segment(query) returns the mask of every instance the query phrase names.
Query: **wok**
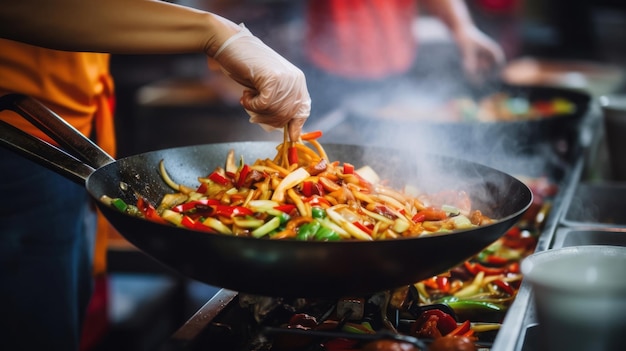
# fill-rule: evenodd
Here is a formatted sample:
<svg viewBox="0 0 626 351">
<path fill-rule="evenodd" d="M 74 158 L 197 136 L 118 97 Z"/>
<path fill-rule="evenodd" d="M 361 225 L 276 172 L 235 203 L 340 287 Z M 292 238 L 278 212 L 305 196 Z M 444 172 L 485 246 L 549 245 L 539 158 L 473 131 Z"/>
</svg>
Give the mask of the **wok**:
<svg viewBox="0 0 626 351">
<path fill-rule="evenodd" d="M 407 99 L 405 93 L 382 101 L 370 98 L 362 98 L 348 104 L 348 118 L 358 125 L 363 139 L 372 142 L 379 142 L 397 147 L 405 147 L 409 145 L 421 149 L 436 150 L 440 153 L 471 160 L 490 165 L 501 165 L 507 158 L 549 153 L 561 160 L 570 161 L 579 154 L 582 141 L 580 132 L 590 108 L 591 96 L 584 92 L 554 87 L 510 85 L 501 83 L 495 91 L 484 92 L 474 97 L 477 102 L 493 93 L 505 93 L 511 97 L 523 98 L 531 102 L 562 98 L 569 101 L 575 105 L 575 111 L 554 116 L 544 116 L 534 119 L 519 119 L 496 121 L 467 121 L 463 120 L 451 121 L 451 116 L 447 116 L 448 121 L 439 120 L 436 116 L 417 116 L 422 105 L 415 96 Z M 434 104 L 442 106 L 448 99 Z M 461 112 L 457 110 L 458 118 L 461 119 Z M 421 97 L 429 97 L 427 91 Z M 385 114 L 390 108 L 393 112 Z"/>
<path fill-rule="evenodd" d="M 58 140 L 61 146 L 76 157 L 30 136 L 5 123 L 1 123 L 2 144 L 78 183 L 83 184 L 102 212 L 114 227 L 132 244 L 161 263 L 188 277 L 216 286 L 251 294 L 271 296 L 324 297 L 371 293 L 413 283 L 445 271 L 471 257 L 504 234 L 522 215 L 532 203 L 532 194 L 528 187 L 512 176 L 476 163 L 438 155 L 406 153 L 386 148 L 336 144 L 323 146 L 331 159 L 350 162 L 357 166 L 369 164 L 384 178 L 402 180 L 430 191 L 454 189 L 465 189 L 471 196 L 474 206 L 499 221 L 486 226 L 446 234 L 373 242 L 358 241 L 314 242 L 268 240 L 203 233 L 152 222 L 121 213 L 105 205 L 98 200 L 103 195 L 122 198 L 128 202 L 135 202 L 135 190 L 156 205 L 164 194 L 172 191 L 162 180 L 157 170 L 159 160 L 163 159 L 172 178 L 180 184 L 197 185 L 197 176 L 206 175 L 218 165 L 223 165 L 228 150 L 232 148 L 248 162 L 274 156 L 276 144 L 271 142 L 242 142 L 201 145 L 154 151 L 114 160 L 77 132 L 55 114 L 33 99 L 22 95 L 6 95 L 0 99 L 0 109 L 13 109 Z"/>
</svg>

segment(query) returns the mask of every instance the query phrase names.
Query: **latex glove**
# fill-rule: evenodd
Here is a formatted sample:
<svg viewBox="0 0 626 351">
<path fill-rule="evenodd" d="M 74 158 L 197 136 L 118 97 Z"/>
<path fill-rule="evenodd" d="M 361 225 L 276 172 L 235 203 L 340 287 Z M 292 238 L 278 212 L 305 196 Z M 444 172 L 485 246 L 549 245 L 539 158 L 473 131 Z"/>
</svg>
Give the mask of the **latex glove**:
<svg viewBox="0 0 626 351">
<path fill-rule="evenodd" d="M 503 52 L 499 45 L 476 27 L 472 26 L 455 34 L 455 38 L 461 53 L 464 71 L 471 82 L 478 84 L 484 83 L 493 77 L 505 63 L 505 57 Z"/>
<path fill-rule="evenodd" d="M 213 57 L 220 64 L 223 71 L 234 80 L 246 87 L 240 101 L 244 108 L 250 116 L 250 122 L 259 124 L 267 130 L 283 127 L 288 124 L 290 140 L 298 141 L 303 126 L 310 113 L 311 102 L 303 72 L 287 60 L 266 45 L 258 38 L 251 34 L 245 26 L 241 25 L 242 29 L 223 43 Z"/>
</svg>

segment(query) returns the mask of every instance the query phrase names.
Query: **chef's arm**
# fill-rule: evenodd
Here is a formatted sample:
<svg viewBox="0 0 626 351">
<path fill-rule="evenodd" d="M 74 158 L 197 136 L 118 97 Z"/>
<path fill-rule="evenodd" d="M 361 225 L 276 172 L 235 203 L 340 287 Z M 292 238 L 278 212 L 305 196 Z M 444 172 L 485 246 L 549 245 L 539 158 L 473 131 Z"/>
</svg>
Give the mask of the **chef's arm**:
<svg viewBox="0 0 626 351">
<path fill-rule="evenodd" d="M 288 125 L 291 139 L 298 140 L 304 121 L 309 115 L 311 103 L 304 75 L 301 71 L 253 35 L 245 28 L 215 14 L 157 0 L 0 0 L 0 37 L 58 50 L 126 54 L 204 53 L 216 60 L 231 78 L 247 87 L 241 99 L 241 103 L 251 117 L 251 121 L 272 128 L 280 128 Z"/>
<path fill-rule="evenodd" d="M 429 11 L 443 21 L 451 31 L 452 35 L 458 46 L 462 57 L 464 70 L 471 81 L 478 83 L 482 83 L 500 67 L 505 63 L 505 57 L 503 52 L 498 44 L 481 31 L 477 27 L 472 19 L 464 0 L 422 0 Z"/>
<path fill-rule="evenodd" d="M 227 38 L 238 32 L 240 28 L 232 22 L 214 14 L 157 0 L 95 0 L 91 1 L 77 0 L 0 0 L 0 37 L 29 43 L 34 45 L 61 50 L 134 54 L 149 53 L 181 53 L 202 52 L 212 55 Z"/>
<path fill-rule="evenodd" d="M 428 11 L 443 21 L 454 35 L 460 32 L 465 31 L 474 27 L 474 23 L 467 7 L 463 0 L 420 0 Z"/>
</svg>

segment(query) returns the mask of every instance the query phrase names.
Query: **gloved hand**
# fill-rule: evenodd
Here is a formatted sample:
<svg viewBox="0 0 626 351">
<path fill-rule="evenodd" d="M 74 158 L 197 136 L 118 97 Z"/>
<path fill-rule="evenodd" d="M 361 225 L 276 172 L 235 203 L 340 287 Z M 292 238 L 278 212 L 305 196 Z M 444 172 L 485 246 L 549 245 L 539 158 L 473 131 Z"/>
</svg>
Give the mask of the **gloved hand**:
<svg viewBox="0 0 626 351">
<path fill-rule="evenodd" d="M 221 66 L 223 71 L 234 80 L 246 87 L 240 102 L 250 116 L 250 121 L 261 125 L 267 130 L 283 127 L 288 124 L 290 140 L 295 141 L 299 140 L 302 127 L 310 114 L 311 102 L 303 72 L 266 45 L 258 38 L 251 34 L 248 29 L 241 25 L 241 31 L 226 40 L 216 52 L 213 57 Z"/>
<path fill-rule="evenodd" d="M 463 62 L 463 68 L 469 80 L 475 84 L 483 84 L 495 75 L 497 75 L 505 62 L 505 56 L 499 45 L 476 27 L 472 26 L 455 33 L 455 38 L 460 50 Z"/>
</svg>

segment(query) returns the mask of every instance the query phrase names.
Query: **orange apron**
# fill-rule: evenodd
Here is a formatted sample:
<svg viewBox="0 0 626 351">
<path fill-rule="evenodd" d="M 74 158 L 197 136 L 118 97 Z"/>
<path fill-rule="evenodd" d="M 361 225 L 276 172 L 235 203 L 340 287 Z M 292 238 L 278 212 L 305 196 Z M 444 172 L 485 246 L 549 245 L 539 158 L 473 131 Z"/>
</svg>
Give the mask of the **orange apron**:
<svg viewBox="0 0 626 351">
<path fill-rule="evenodd" d="M 109 71 L 109 55 L 97 53 L 80 53 L 51 50 L 3 39 L 0 39 L 0 96 L 12 92 L 28 95 L 37 99 L 62 117 L 86 136 L 92 136 L 97 144 L 114 158 L 116 153 L 114 121 L 112 110 L 114 97 L 113 90 L 113 81 Z M 94 254 L 94 273 L 97 275 L 106 272 L 106 258 L 107 238 L 113 229 L 99 213 L 98 220 L 98 229 Z M 1 111 L 0 119 L 42 139 L 54 143 L 45 134 L 35 128 L 28 122 L 11 111 Z"/>
</svg>

